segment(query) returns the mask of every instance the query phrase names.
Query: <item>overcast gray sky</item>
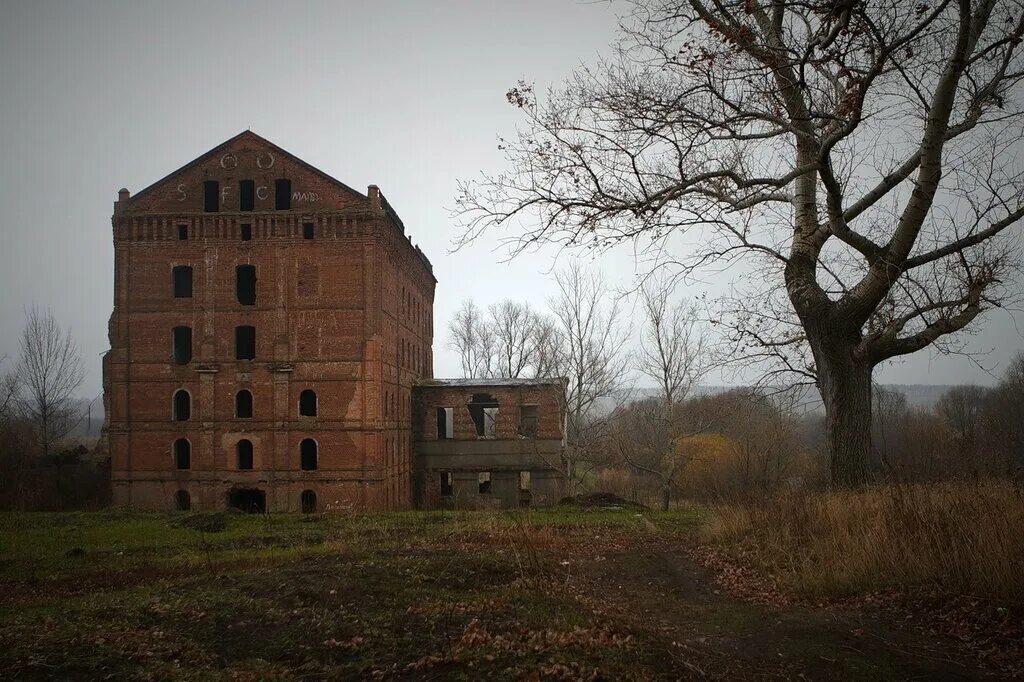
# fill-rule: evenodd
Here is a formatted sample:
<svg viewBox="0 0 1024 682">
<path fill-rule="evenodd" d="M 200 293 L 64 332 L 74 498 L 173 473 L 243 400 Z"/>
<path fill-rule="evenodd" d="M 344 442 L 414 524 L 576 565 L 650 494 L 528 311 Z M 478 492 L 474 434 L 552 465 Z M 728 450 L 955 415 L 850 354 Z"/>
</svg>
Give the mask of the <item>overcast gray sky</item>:
<svg viewBox="0 0 1024 682">
<path fill-rule="evenodd" d="M 89 372 L 82 394 L 91 397 L 101 392 L 100 355 L 107 347 L 106 326 L 112 303 L 112 252 L 110 216 L 118 187 L 139 190 L 247 127 L 357 189 L 378 183 L 432 262 L 439 282 L 435 310 L 435 375 L 457 375 L 457 360 L 445 347 L 445 324 L 464 297 L 472 295 L 481 306 L 510 295 L 542 305 L 550 290 L 551 257 L 533 257 L 504 263 L 486 242 L 449 255 L 453 226 L 448 216 L 457 179 L 502 167 L 496 137 L 513 132 L 517 119 L 503 95 L 521 77 L 542 87 L 560 81 L 581 63 L 592 62 L 614 37 L 616 8 L 608 3 L 567 0 L 376 1 L 372 2 L 54 2 L 4 2 L 0 36 L 0 228 L 3 238 L 0 266 L 0 355 L 7 354 L 6 370 L 16 354 L 24 307 L 32 303 L 51 308 L 60 321 L 73 328 Z M 879 371 L 879 380 L 890 383 L 992 383 L 992 378 L 966 359 L 925 352 Z M 979 361 L 999 373 L 1012 353 L 1023 347 L 1023 314 L 1001 311 L 984 318 L 970 347 L 987 353 Z M 613 281 L 627 285 L 634 273 L 631 255 L 626 250 L 603 257 L 601 266 Z"/>
</svg>

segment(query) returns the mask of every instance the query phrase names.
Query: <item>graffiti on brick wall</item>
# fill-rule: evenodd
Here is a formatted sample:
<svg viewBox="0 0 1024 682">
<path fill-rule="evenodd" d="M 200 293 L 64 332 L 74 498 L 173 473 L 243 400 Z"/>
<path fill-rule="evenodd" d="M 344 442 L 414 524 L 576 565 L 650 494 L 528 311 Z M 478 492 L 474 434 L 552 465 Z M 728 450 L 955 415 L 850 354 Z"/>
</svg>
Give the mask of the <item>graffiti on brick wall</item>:
<svg viewBox="0 0 1024 682">
<path fill-rule="evenodd" d="M 268 151 L 255 152 L 254 160 L 257 167 L 262 170 L 268 170 L 274 167 L 276 160 L 273 154 Z M 294 191 L 292 195 L 292 201 L 298 203 L 316 203 L 321 201 L 322 197 L 320 193 L 312 191 Z M 222 155 L 219 160 L 220 167 L 225 170 L 235 170 L 239 164 L 238 156 L 231 151 Z M 179 202 L 184 202 L 190 196 L 186 184 L 182 183 L 175 187 L 175 199 Z M 258 200 L 263 201 L 267 200 L 271 197 L 270 188 L 266 185 L 255 186 L 255 195 Z M 226 184 L 221 190 L 221 201 L 227 201 L 229 188 Z"/>
</svg>

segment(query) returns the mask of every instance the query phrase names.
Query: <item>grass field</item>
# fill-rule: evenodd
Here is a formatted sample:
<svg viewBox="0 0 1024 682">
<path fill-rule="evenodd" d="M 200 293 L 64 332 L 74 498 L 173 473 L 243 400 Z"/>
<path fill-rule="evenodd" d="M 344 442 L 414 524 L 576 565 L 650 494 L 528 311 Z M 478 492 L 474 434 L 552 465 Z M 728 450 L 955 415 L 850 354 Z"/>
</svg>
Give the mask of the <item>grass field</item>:
<svg viewBox="0 0 1024 682">
<path fill-rule="evenodd" d="M 0 676 L 21 679 L 626 679 L 839 677 L 868 679 L 928 676 L 939 671 L 974 676 L 973 663 L 937 655 L 948 644 L 858 613 L 758 604 L 725 595 L 716 574 L 687 558 L 701 520 L 696 512 L 648 513 L 563 508 L 522 513 L 404 513 L 349 515 L 142 514 L 116 511 L 56 514 L 0 514 Z"/>
</svg>

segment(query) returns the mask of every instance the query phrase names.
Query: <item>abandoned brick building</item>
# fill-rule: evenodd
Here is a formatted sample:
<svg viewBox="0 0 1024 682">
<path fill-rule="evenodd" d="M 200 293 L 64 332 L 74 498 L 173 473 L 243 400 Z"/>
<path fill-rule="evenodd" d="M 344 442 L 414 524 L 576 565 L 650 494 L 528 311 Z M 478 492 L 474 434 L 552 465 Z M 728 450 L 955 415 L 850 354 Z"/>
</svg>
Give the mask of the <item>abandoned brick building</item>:
<svg viewBox="0 0 1024 682">
<path fill-rule="evenodd" d="M 135 195 L 122 188 L 113 209 L 114 305 L 109 325 L 110 350 L 104 357 L 105 438 L 110 455 L 114 504 L 143 509 L 217 509 L 233 506 L 251 510 L 399 509 L 444 505 L 478 507 L 544 503 L 558 498 L 563 485 L 552 465 L 562 447 L 562 380 L 432 380 L 433 305 L 436 282 L 429 260 L 405 233 L 405 226 L 375 185 L 363 195 L 248 130 L 228 140 Z"/>
</svg>

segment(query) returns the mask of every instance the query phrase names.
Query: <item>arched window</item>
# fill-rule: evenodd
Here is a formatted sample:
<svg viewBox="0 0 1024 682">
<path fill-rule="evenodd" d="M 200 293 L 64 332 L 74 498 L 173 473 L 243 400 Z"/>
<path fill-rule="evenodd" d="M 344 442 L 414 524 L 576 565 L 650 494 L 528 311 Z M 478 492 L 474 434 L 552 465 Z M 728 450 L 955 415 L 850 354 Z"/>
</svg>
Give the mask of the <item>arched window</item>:
<svg viewBox="0 0 1024 682">
<path fill-rule="evenodd" d="M 173 417 L 175 421 L 188 421 L 191 416 L 191 397 L 187 390 L 179 389 L 173 394 Z"/>
<path fill-rule="evenodd" d="M 174 442 L 173 449 L 173 456 L 176 469 L 185 470 L 190 468 L 191 450 L 190 442 L 186 439 L 179 439 Z"/>
<path fill-rule="evenodd" d="M 175 493 L 174 500 L 174 506 L 177 511 L 186 511 L 190 510 L 190 496 L 188 492 L 184 490 L 179 490 Z"/>
<path fill-rule="evenodd" d="M 244 389 L 236 392 L 235 403 L 235 416 L 238 418 L 252 418 L 253 414 L 253 397 L 249 390 Z"/>
<path fill-rule="evenodd" d="M 253 445 L 251 441 L 246 439 L 239 440 L 236 445 L 237 463 L 238 470 L 249 470 L 253 469 Z"/>
<path fill-rule="evenodd" d="M 317 500 L 315 492 L 311 490 L 303 490 L 300 498 L 301 502 L 301 512 L 307 514 L 315 513 L 317 509 Z"/>
<path fill-rule="evenodd" d="M 300 463 L 301 469 L 307 471 L 316 470 L 318 465 L 318 447 L 316 442 L 312 439 L 303 439 L 300 444 Z"/>
<path fill-rule="evenodd" d="M 300 416 L 317 416 L 317 396 L 314 390 L 307 389 L 300 392 L 299 405 L 299 412 Z"/>
</svg>

